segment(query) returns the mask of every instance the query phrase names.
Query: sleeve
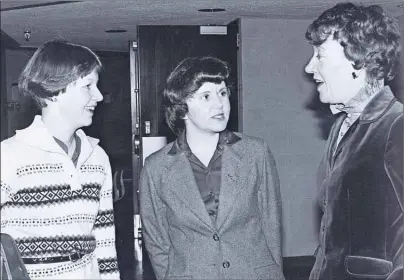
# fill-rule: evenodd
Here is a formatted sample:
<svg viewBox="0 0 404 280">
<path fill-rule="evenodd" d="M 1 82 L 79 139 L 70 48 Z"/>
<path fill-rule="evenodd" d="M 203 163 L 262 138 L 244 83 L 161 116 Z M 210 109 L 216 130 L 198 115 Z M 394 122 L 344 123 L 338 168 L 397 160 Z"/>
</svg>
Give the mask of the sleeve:
<svg viewBox="0 0 404 280">
<path fill-rule="evenodd" d="M 142 233 L 146 248 L 148 253 L 157 279 L 163 279 L 166 273 L 168 264 L 169 240 L 167 223 L 164 204 L 163 204 L 156 191 L 156 187 L 150 174 L 148 161 L 147 158 L 145 164 L 141 172 L 139 189 L 140 199 L 140 214 L 142 222 Z"/>
<path fill-rule="evenodd" d="M 12 154 L 7 146 L 2 142 L 0 147 L 1 153 L 1 167 L 0 171 L 1 177 L 1 185 L 0 206 L 0 210 L 4 204 L 8 202 L 11 198 L 16 187 L 15 182 L 16 171 L 13 163 L 13 159 Z M 0 211 L 2 215 L 1 214 L 2 221 L 6 221 L 3 216 L 3 211 Z"/>
<path fill-rule="evenodd" d="M 117 260 L 117 256 L 115 244 L 115 231 L 113 207 L 112 188 L 112 179 L 110 161 L 107 158 L 107 163 L 105 164 L 106 176 L 103 186 L 101 187 L 99 208 L 95 222 L 93 232 L 96 239 L 97 245 L 95 250 L 95 254 L 97 258 L 100 274 L 102 279 L 120 279 L 120 278 Z"/>
<path fill-rule="evenodd" d="M 263 165 L 263 173 L 260 182 L 259 203 L 263 224 L 263 228 L 267 244 L 282 272 L 282 268 L 281 227 L 282 218 L 281 215 L 281 204 L 280 183 L 275 161 L 273 156 L 267 144 L 265 146 Z"/>
<path fill-rule="evenodd" d="M 397 217 L 392 217 L 392 221 L 402 220 L 398 224 L 397 222 L 389 226 L 389 240 L 392 240 L 391 247 L 387 253 L 387 255 L 392 256 L 393 270 L 387 280 L 402 280 L 404 272 L 403 271 L 403 256 L 404 252 L 403 249 L 404 223 L 402 222 L 404 210 L 403 205 L 403 127 L 403 117 L 401 114 L 393 124 L 390 130 L 386 146 L 385 157 L 385 169 L 390 180 L 397 199 L 395 204 L 392 200 L 389 206 L 391 215 L 397 215 Z"/>
</svg>

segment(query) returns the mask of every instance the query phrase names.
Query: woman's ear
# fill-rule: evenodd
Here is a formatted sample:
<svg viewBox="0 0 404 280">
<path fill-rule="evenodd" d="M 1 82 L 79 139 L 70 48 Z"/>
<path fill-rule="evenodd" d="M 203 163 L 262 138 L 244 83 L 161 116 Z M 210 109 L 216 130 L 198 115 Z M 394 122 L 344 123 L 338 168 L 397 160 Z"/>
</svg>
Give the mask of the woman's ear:
<svg viewBox="0 0 404 280">
<path fill-rule="evenodd" d="M 49 96 L 51 97 L 43 98 L 43 102 L 47 105 L 49 105 L 57 101 L 57 100 L 56 96 Z"/>
<path fill-rule="evenodd" d="M 353 79 L 357 79 L 357 78 L 361 77 L 362 79 L 366 77 L 366 74 L 365 67 L 363 67 L 357 70 L 356 68 L 355 70 L 355 66 L 352 62 L 352 77 Z"/>
</svg>

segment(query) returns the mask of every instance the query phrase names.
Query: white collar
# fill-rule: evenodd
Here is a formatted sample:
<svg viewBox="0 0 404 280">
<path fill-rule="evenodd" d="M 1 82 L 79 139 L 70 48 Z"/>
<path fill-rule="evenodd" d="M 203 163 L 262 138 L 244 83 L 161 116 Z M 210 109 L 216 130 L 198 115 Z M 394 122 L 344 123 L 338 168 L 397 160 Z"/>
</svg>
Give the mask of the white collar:
<svg viewBox="0 0 404 280">
<path fill-rule="evenodd" d="M 61 153 L 65 153 L 62 148 L 58 145 L 49 131 L 43 122 L 41 115 L 36 115 L 31 125 L 24 129 L 16 131 L 16 140 L 26 143 L 27 145 L 35 147 L 45 151 Z M 95 138 L 87 136 L 81 129 L 76 130 L 76 135 L 80 138 L 82 145 L 83 150 L 92 151 L 96 147 L 99 142 L 99 140 Z"/>
</svg>

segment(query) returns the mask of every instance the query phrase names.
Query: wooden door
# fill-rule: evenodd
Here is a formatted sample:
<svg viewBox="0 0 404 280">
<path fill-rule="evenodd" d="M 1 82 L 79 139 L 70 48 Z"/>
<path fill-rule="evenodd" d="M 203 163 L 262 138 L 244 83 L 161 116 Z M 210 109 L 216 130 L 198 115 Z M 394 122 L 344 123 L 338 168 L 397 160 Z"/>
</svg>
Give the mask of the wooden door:
<svg viewBox="0 0 404 280">
<path fill-rule="evenodd" d="M 176 67 L 179 62 L 188 57 L 193 56 L 213 56 L 228 62 L 231 68 L 230 80 L 230 85 L 232 92 L 230 99 L 231 105 L 231 113 L 228 125 L 228 128 L 234 131 L 239 131 L 238 120 L 239 116 L 237 58 L 237 54 L 238 48 L 237 43 L 238 23 L 234 22 L 227 26 L 227 35 L 200 35 L 200 26 L 138 26 L 138 33 L 139 63 L 139 85 L 140 107 L 140 126 L 144 136 L 163 136 L 167 137 L 169 142 L 175 139 L 175 137 L 166 124 L 164 118 L 162 104 L 162 93 L 166 79 L 172 70 Z M 150 133 L 145 133 L 145 121 L 150 121 Z"/>
</svg>

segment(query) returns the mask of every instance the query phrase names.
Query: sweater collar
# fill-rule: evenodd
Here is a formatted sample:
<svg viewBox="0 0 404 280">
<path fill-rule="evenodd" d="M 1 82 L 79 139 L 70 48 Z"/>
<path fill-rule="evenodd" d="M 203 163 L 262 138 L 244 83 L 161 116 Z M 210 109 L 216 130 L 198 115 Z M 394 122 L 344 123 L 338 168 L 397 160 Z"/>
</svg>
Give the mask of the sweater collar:
<svg viewBox="0 0 404 280">
<path fill-rule="evenodd" d="M 61 147 L 57 144 L 52 135 L 44 124 L 40 115 L 36 115 L 31 125 L 24 129 L 16 131 L 16 140 L 23 142 L 30 146 L 43 150 L 50 152 L 61 153 L 65 153 Z M 79 128 L 75 133 L 80 138 L 83 150 L 94 150 L 100 140 L 88 136 Z"/>
</svg>

